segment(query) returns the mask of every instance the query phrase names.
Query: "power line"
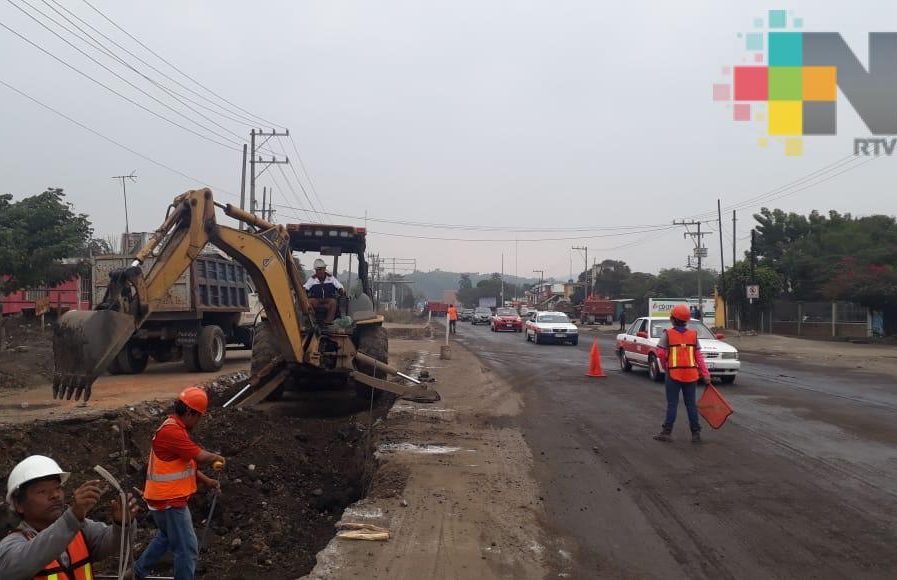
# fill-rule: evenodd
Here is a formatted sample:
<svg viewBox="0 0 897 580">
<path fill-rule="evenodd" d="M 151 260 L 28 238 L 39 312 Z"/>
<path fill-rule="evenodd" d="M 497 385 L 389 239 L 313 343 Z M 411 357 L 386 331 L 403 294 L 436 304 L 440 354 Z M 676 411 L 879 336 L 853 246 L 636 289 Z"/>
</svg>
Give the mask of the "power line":
<svg viewBox="0 0 897 580">
<path fill-rule="evenodd" d="M 296 154 L 296 157 L 300 164 L 302 170 L 305 175 L 314 196 L 317 200 L 319 205 L 324 213 L 329 215 L 320 197 L 317 192 L 316 187 L 312 179 L 310 174 L 306 168 L 304 161 L 299 151 L 298 147 L 293 138 L 290 134 L 289 139 L 293 149 Z"/>
<path fill-rule="evenodd" d="M 43 102 L 0 79 L 0 84 L 12 91 L 29 100 L 47 110 L 59 116 L 102 139 L 157 166 L 162 168 L 196 183 L 212 188 L 217 192 L 221 192 L 232 197 L 239 197 L 238 195 L 224 188 L 212 185 L 200 179 L 190 175 L 154 159 L 114 139 L 103 134 L 98 131 Z"/>
<path fill-rule="evenodd" d="M 315 207 L 304 186 L 293 164 L 289 163 L 291 170 L 294 175 L 299 186 L 309 206 L 309 208 L 317 214 L 320 221 L 324 221 L 319 211 Z M 285 149 L 282 142 L 278 139 L 278 143 L 285 157 L 287 156 Z M 284 176 L 285 180 L 286 176 Z M 298 195 L 296 195 L 297 199 Z"/>
<path fill-rule="evenodd" d="M 151 114 L 171 124 L 212 143 L 228 149 L 239 150 L 235 147 L 218 141 L 181 124 L 166 117 L 123 94 L 77 68 L 71 64 L 47 50 L 0 21 L 0 26 L 78 74 L 86 78 L 110 92 Z M 7 1 L 17 8 L 22 9 L 8 0 Z M 121 79 L 129 84 L 134 85 L 125 79 Z M 109 69 L 100 63 L 97 63 L 104 68 Z M 93 58 L 88 56 L 92 61 L 97 62 Z M 113 72 L 119 79 L 121 76 Z M 38 21 L 37 22 L 46 28 L 48 28 Z M 149 96 L 155 100 L 159 101 L 150 95 Z M 51 30 L 54 34 L 59 35 Z M 138 88 L 141 92 L 146 93 Z M 29 17 L 33 18 L 25 12 Z M 80 52 L 84 53 L 75 47 Z"/>
<path fill-rule="evenodd" d="M 237 105 L 206 86 L 202 83 L 186 73 L 175 65 L 160 55 L 106 15 L 87 0 L 81 0 L 89 7 L 107 21 L 143 48 L 177 72 L 181 75 L 212 95 L 231 106 L 255 119 L 257 123 L 269 126 L 278 126 L 282 127 L 283 125 L 269 121 Z"/>
</svg>

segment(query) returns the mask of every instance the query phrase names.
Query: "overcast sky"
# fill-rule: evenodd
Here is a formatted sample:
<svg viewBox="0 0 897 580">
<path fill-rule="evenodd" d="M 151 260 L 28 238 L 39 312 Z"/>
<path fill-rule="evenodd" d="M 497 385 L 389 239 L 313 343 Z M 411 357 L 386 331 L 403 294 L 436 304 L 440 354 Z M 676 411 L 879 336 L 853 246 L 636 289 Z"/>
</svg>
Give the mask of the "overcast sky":
<svg viewBox="0 0 897 580">
<path fill-rule="evenodd" d="M 897 31 L 897 5 L 893 2 L 792 2 L 783 6 L 754 2 L 432 1 L 157 1 L 132 3 L 91 0 L 97 9 L 204 86 L 200 88 L 151 55 L 80 0 L 60 0 L 71 11 L 154 66 L 216 102 L 209 89 L 256 116 L 290 129 L 326 212 L 391 220 L 498 227 L 504 231 L 423 228 L 369 220 L 369 249 L 388 257 L 417 258 L 418 268 L 497 272 L 504 252 L 505 272 L 527 275 L 537 268 L 564 279 L 584 261 L 570 246 L 589 246 L 591 257 L 622 259 L 643 272 L 683 266 L 692 247 L 680 228 L 654 231 L 675 219 L 714 213 L 718 196 L 724 209 L 789 184 L 852 153 L 853 138 L 870 134 L 844 98 L 838 95 L 838 136 L 806 138 L 802 157 L 785 157 L 781 143 L 757 146 L 763 123 L 734 123 L 730 105 L 712 101 L 712 84 L 726 81 L 721 67 L 743 63 L 743 33 L 770 8 L 785 8 L 804 20 L 804 30 L 840 32 L 865 64 L 868 31 Z M 136 151 L 201 181 L 174 174 L 57 116 L 1 85 L 0 190 L 20 197 L 62 186 L 77 210 L 89 214 L 100 236 L 124 230 L 124 211 L 120 185 L 109 177 L 137 170 L 138 180 L 128 191 L 131 231 L 150 230 L 160 225 L 171 198 L 189 188 L 209 183 L 220 201 L 237 203 L 240 186 L 240 138 L 247 140 L 250 124 L 237 122 L 241 112 L 228 105 L 230 120 L 191 104 L 223 128 L 178 105 L 148 81 L 73 39 L 77 46 L 136 85 L 179 110 L 182 117 L 162 107 L 89 60 L 13 7 L 13 3 L 36 15 L 26 2 L 62 21 L 50 8 L 56 0 L 9 0 L 0 6 L 0 21 L 58 57 L 159 114 L 209 136 L 186 116 L 221 134 L 218 146 L 172 125 L 110 93 L 4 29 L 0 29 L 0 79 Z M 788 189 L 767 205 L 797 212 L 835 209 L 856 214 L 897 213 L 893 187 L 897 158 L 882 158 L 802 190 Z M 309 206 L 290 167 L 266 171 L 257 186 L 273 186 L 278 221 L 308 221 L 298 206 Z M 759 203 L 740 208 L 736 237 L 740 254 Z M 108 46 L 147 76 L 182 90 L 112 44 Z M 731 211 L 724 212 L 725 262 L 731 263 Z M 710 267 L 719 267 L 719 239 L 706 237 Z M 516 232 L 512 229 L 583 228 L 591 231 Z M 293 165 L 314 203 L 319 203 L 298 164 Z M 364 220 L 330 215 L 331 222 L 364 225 Z M 490 242 L 436 240 L 420 238 L 504 239 Z M 291 142 L 279 141 L 295 163 Z M 615 226 L 648 226 L 624 230 L 608 230 Z"/>
</svg>

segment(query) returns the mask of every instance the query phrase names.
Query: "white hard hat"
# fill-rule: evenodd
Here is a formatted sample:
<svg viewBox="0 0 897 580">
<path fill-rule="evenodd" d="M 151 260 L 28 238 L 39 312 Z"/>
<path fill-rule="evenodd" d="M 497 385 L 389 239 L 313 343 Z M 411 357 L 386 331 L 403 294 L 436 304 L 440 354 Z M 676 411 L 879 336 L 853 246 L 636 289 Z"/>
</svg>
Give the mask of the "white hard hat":
<svg viewBox="0 0 897 580">
<path fill-rule="evenodd" d="M 325 261 L 319 258 L 315 260 L 313 264 L 314 268 L 315 269 L 324 268 L 328 267 Z"/>
<path fill-rule="evenodd" d="M 8 476 L 6 501 L 12 510 L 12 497 L 22 485 L 31 481 L 54 475 L 60 476 L 62 483 L 65 483 L 71 473 L 64 472 L 58 464 L 51 458 L 41 455 L 32 455 L 19 462 L 12 470 Z"/>
</svg>

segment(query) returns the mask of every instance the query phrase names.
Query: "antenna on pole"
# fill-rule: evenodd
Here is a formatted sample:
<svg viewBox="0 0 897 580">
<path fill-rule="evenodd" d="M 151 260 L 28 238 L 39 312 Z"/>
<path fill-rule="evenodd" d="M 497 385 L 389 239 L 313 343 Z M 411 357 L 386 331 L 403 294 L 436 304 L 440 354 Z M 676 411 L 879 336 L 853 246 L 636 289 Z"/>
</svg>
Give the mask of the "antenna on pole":
<svg viewBox="0 0 897 580">
<path fill-rule="evenodd" d="M 128 210 L 126 190 L 126 183 L 129 179 L 132 183 L 136 183 L 136 168 L 128 175 L 114 176 L 111 178 L 121 180 L 123 194 L 125 214 L 125 233 L 129 235 L 129 225 Z"/>
</svg>

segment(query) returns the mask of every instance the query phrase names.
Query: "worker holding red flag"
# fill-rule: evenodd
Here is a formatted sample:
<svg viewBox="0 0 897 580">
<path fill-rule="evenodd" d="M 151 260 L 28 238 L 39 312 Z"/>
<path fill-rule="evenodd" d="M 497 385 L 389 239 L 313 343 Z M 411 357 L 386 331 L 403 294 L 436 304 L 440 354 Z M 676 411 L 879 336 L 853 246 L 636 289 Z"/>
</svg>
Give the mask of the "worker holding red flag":
<svg viewBox="0 0 897 580">
<path fill-rule="evenodd" d="M 679 304 L 672 309 L 670 319 L 673 326 L 666 330 L 658 344 L 657 351 L 662 367 L 665 372 L 665 382 L 667 405 L 666 417 L 660 433 L 653 438 L 665 442 L 672 441 L 672 430 L 676 419 L 680 392 L 686 407 L 693 443 L 701 443 L 701 428 L 696 400 L 697 381 L 702 377 L 705 384 L 711 386 L 711 377 L 702 353 L 696 330 L 687 327 L 691 317 L 691 313 L 687 305 Z"/>
</svg>

